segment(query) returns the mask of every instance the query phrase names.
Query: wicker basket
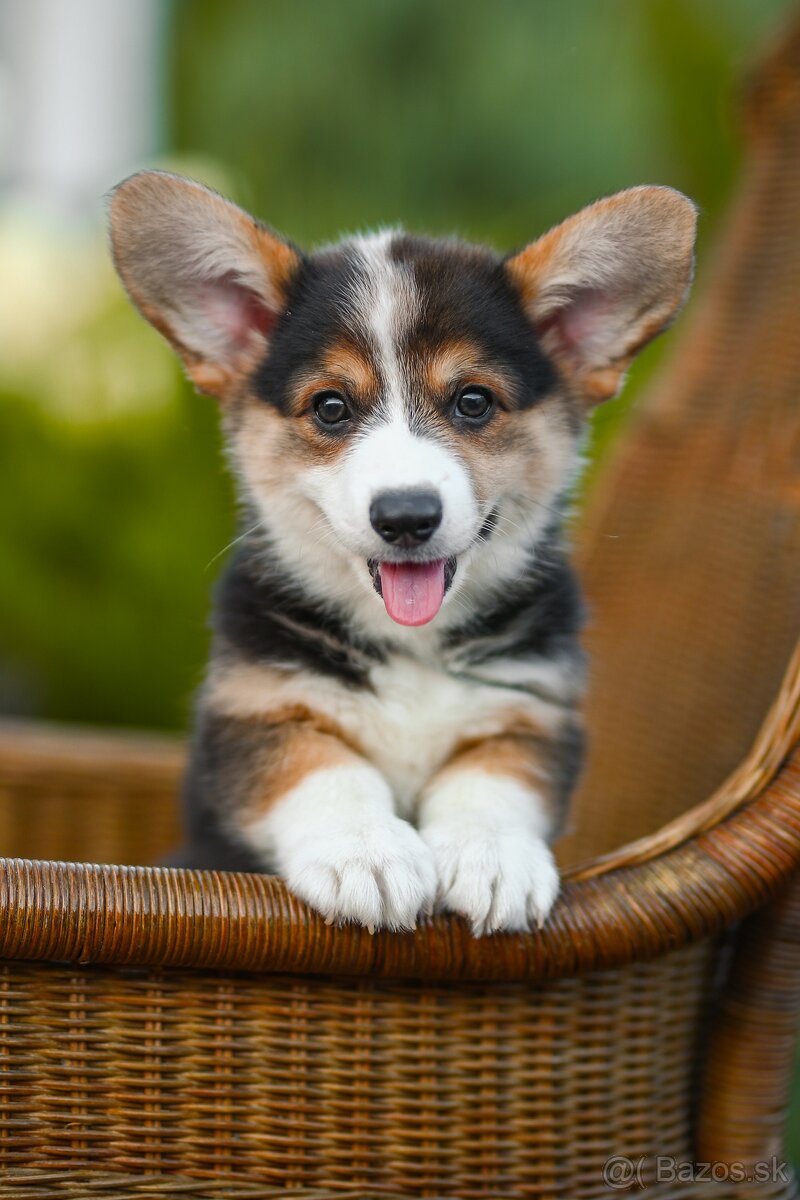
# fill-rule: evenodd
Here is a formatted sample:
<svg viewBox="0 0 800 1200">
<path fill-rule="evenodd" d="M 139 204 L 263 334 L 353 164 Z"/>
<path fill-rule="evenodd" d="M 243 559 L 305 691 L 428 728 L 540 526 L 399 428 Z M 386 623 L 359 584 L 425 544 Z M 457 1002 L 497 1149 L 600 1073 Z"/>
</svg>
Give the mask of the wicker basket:
<svg viewBox="0 0 800 1200">
<path fill-rule="evenodd" d="M 674 357 L 605 474 L 582 528 L 579 550 L 594 615 L 590 635 L 595 685 L 588 713 L 594 749 L 562 855 L 568 882 L 544 932 L 474 940 L 457 919 L 435 919 L 411 936 L 329 928 L 271 877 L 62 862 L 153 863 L 174 843 L 182 746 L 168 742 L 6 726 L 0 733 L 0 843 L 9 855 L 0 865 L 0 1195 L 24 1197 L 327 1197 L 601 1197 L 646 1184 L 652 1197 L 790 1197 L 797 1189 L 780 1166 L 786 1101 L 800 1001 L 800 109 L 800 26 L 796 26 L 764 66 L 749 93 L 750 150 L 739 199 Z M 761 1167 L 771 1178 L 749 1183 L 688 1181 L 688 1164 L 697 1160 Z"/>
</svg>

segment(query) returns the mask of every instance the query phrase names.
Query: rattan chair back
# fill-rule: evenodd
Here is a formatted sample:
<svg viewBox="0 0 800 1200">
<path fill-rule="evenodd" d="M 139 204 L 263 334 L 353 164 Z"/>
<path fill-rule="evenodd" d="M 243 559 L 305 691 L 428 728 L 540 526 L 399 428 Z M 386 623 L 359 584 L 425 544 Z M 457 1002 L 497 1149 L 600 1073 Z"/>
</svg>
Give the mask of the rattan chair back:
<svg viewBox="0 0 800 1200">
<path fill-rule="evenodd" d="M 593 669 L 588 718 L 591 740 L 589 766 L 573 812 L 573 834 L 562 848 L 566 862 L 587 858 L 652 832 L 712 794 L 745 758 L 781 686 L 800 634 L 800 200 L 800 23 L 754 79 L 744 101 L 748 142 L 744 177 L 717 252 L 703 268 L 669 364 L 639 408 L 598 484 L 579 532 L 579 557 L 592 615 L 586 636 Z"/>
</svg>

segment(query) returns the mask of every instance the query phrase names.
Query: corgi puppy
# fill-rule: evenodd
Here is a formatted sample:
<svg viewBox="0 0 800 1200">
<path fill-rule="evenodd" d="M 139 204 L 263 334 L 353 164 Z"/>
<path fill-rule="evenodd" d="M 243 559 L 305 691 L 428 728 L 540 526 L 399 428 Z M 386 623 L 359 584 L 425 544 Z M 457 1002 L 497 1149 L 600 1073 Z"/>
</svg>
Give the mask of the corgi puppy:
<svg viewBox="0 0 800 1200">
<path fill-rule="evenodd" d="M 211 662 L 199 700 L 187 785 L 188 865 L 278 872 L 293 892 L 331 921 L 408 931 L 435 906 L 466 917 L 475 935 L 541 926 L 558 894 L 558 878 L 550 844 L 560 830 L 582 761 L 580 603 L 560 528 L 589 408 L 616 394 L 632 356 L 673 320 L 692 276 L 696 208 L 669 187 L 636 187 L 597 202 L 509 257 L 453 240 L 431 240 L 392 230 L 354 237 L 308 254 L 199 183 L 157 171 L 127 178 L 112 195 L 110 224 L 114 263 L 135 306 L 174 346 L 197 389 L 219 398 L 230 460 L 241 497 L 243 532 L 216 594 Z"/>
</svg>

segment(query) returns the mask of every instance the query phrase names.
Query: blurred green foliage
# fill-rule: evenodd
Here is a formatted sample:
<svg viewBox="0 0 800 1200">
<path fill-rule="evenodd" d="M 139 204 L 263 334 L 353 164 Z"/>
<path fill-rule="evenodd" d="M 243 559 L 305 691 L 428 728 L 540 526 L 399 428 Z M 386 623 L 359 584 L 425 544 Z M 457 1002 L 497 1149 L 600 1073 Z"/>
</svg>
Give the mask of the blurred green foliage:
<svg viewBox="0 0 800 1200">
<path fill-rule="evenodd" d="M 274 0 L 175 0 L 163 50 L 166 162 L 216 183 L 301 244 L 330 239 L 342 230 L 394 223 L 514 246 L 601 194 L 644 180 L 671 184 L 689 192 L 702 206 L 701 258 L 731 189 L 738 158 L 734 86 L 789 0 L 497 0 L 361 0 L 279 3 Z M 0 242 L 0 262 L 17 282 L 0 315 L 0 545 L 0 709 L 99 723 L 181 728 L 205 656 L 208 592 L 235 527 L 230 483 L 221 465 L 213 404 L 190 393 L 168 351 L 125 303 L 107 265 L 101 237 L 8 228 Z M 603 410 L 594 444 L 599 455 L 664 347 L 648 350 L 623 399 Z"/>
</svg>

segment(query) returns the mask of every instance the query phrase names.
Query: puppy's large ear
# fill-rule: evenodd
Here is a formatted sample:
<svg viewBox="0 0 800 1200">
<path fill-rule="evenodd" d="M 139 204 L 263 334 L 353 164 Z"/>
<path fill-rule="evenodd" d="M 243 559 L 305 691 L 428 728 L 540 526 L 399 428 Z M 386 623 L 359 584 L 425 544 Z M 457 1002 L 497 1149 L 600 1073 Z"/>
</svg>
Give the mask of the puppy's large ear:
<svg viewBox="0 0 800 1200">
<path fill-rule="evenodd" d="M 506 261 L 506 268 L 539 335 L 543 346 L 589 404 L 613 397 L 622 383 L 623 374 L 636 352 L 668 325 L 680 307 L 692 281 L 696 207 L 681 193 L 666 187 L 636 187 L 597 202 L 567 220 Z"/>
<path fill-rule="evenodd" d="M 188 374 L 199 389 L 223 397 L 243 374 L 255 368 L 266 350 L 271 332 L 285 304 L 287 289 L 301 259 L 296 250 L 233 204 L 198 183 L 163 172 L 150 171 L 131 176 L 116 188 L 111 199 L 110 230 L 114 262 L 126 289 L 140 312 L 171 342 L 184 361 Z"/>
</svg>

